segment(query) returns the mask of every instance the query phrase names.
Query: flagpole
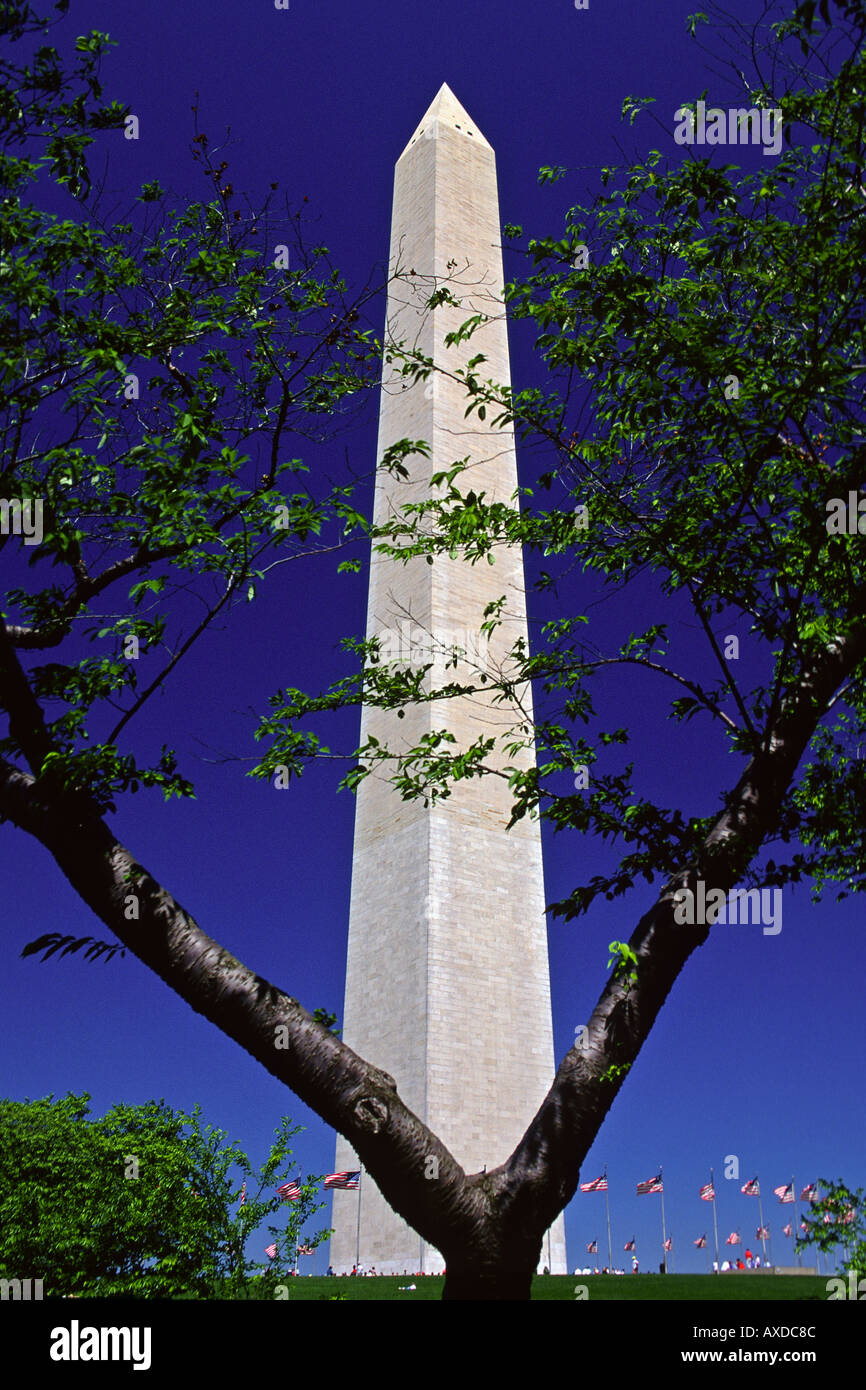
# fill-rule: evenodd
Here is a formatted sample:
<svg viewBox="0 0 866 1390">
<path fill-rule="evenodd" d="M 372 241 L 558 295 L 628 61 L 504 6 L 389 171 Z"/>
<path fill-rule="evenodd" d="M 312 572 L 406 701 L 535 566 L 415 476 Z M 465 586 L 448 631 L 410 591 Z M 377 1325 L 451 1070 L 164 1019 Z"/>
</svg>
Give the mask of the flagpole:
<svg viewBox="0 0 866 1390">
<path fill-rule="evenodd" d="M 666 1238 L 664 1206 L 663 1175 L 663 1170 L 661 1165 L 659 1165 L 659 1174 L 661 1182 L 661 1189 L 660 1193 L 661 1199 L 661 1211 L 663 1235 L 663 1248 L 662 1246 L 663 1259 L 662 1263 L 664 1272 L 667 1273 L 667 1261 Z"/>
<path fill-rule="evenodd" d="M 714 1171 L 711 1166 L 711 1188 L 713 1195 L 712 1203 L 713 1207 L 714 1227 L 715 1252 L 716 1258 L 716 1272 L 720 1274 L 720 1264 L 718 1235 L 716 1205 L 714 1181 Z"/>
<path fill-rule="evenodd" d="M 361 1207 L 362 1183 L 363 1167 L 360 1168 L 359 1175 L 358 1198 L 357 1229 L 356 1242 L 356 1271 L 360 1263 L 360 1229 Z"/>
<path fill-rule="evenodd" d="M 818 1196 L 818 1190 L 816 1184 L 809 1184 L 810 1190 L 808 1199 L 810 1212 L 810 1225 L 813 1221 L 814 1217 L 814 1208 L 813 1204 Z M 816 1242 L 815 1249 L 816 1266 L 819 1276 L 821 1273 L 821 1247 Z M 827 1264 L 825 1273 L 829 1274 L 829 1264 Z"/>
<path fill-rule="evenodd" d="M 794 1222 L 793 1227 L 795 1244 L 799 1237 L 799 1218 L 797 1208 L 796 1188 L 793 1175 L 792 1176 L 792 1199 L 794 1207 Z M 802 1267 L 802 1257 L 801 1252 L 797 1249 L 797 1257 L 798 1267 Z"/>
<path fill-rule="evenodd" d="M 607 1172 L 606 1163 L 604 1168 L 605 1188 L 605 1195 L 609 1257 L 609 1263 L 608 1268 L 611 1275 L 613 1271 L 611 1234 Z"/>
<path fill-rule="evenodd" d="M 772 1237 L 769 1233 L 770 1229 L 768 1226 L 768 1245 L 770 1265 L 771 1267 L 775 1267 L 774 1264 L 774 1259 L 772 1251 Z"/>
<path fill-rule="evenodd" d="M 294 1262 L 294 1271 L 295 1275 L 299 1275 L 299 1249 L 300 1233 L 299 1231 L 294 1243 L 295 1247 Z M 299 1167 L 297 1179 L 299 1187 L 302 1179 L 302 1171 Z"/>
<path fill-rule="evenodd" d="M 763 1233 L 765 1229 L 763 1220 L 762 1209 L 762 1200 L 760 1190 L 760 1183 L 758 1178 L 756 1178 L 758 1185 L 759 1211 L 759 1220 L 762 1233 L 762 1246 L 764 1258 L 764 1264 L 767 1265 L 767 1242 L 766 1237 Z"/>
</svg>

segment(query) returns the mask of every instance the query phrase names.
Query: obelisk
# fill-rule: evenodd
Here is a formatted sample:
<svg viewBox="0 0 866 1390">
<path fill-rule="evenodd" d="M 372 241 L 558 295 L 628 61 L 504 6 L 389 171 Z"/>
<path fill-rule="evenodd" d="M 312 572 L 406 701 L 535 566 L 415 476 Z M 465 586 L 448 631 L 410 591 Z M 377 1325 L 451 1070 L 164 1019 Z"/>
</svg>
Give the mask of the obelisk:
<svg viewBox="0 0 866 1390">
<path fill-rule="evenodd" d="M 382 763 L 358 786 L 342 1038 L 360 1055 L 395 1076 L 402 1099 L 444 1142 L 468 1173 L 494 1168 L 511 1154 L 553 1081 L 554 1063 L 540 824 L 526 817 L 507 830 L 513 798 L 505 777 L 495 774 L 458 780 L 445 800 L 401 799 Z M 373 518 L 381 526 L 411 503 L 445 493 L 430 478 L 463 459 L 454 486 L 514 509 L 517 474 L 513 431 L 473 411 L 459 374 L 479 353 L 478 378 L 507 386 L 510 380 L 494 150 L 447 86 L 442 86 L 396 164 L 378 458 L 399 439 L 426 440 L 431 454 L 406 458 L 406 478 L 378 469 Z M 524 683 L 509 702 L 495 703 L 479 678 L 508 668 L 508 652 L 527 634 L 522 551 L 503 541 L 476 564 L 445 554 L 400 561 L 373 552 L 366 636 L 379 638 L 381 659 L 417 668 L 432 662 L 424 687 L 431 691 L 453 682 L 478 687 L 474 694 L 406 706 L 403 714 L 364 705 L 360 738 L 401 751 L 444 728 L 457 740 L 443 748 L 462 752 L 481 737 L 496 740 L 483 765 L 526 769 L 534 766 L 531 690 Z M 339 1274 L 360 1263 L 381 1273 L 442 1272 L 443 1258 L 391 1210 L 366 1172 L 359 1192 L 334 1192 L 330 1261 Z M 388 343 L 418 347 L 436 366 L 427 381 L 409 381 Z M 567 1273 L 562 1217 L 545 1237 L 540 1266 Z M 486 645 L 480 631 L 486 604 L 505 596 L 501 622 Z M 444 338 L 476 314 L 485 316 L 477 333 L 454 347 Z M 361 1166 L 349 1144 L 338 1136 L 335 1168 L 349 1171 Z M 509 753 L 498 742 L 509 729 L 525 746 Z"/>
</svg>

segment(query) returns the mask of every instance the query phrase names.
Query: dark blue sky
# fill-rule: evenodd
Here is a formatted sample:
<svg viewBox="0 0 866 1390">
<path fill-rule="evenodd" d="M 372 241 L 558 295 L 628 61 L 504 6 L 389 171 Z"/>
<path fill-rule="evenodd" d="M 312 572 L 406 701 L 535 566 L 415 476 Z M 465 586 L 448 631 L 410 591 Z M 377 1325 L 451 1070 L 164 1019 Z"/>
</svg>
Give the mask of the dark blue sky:
<svg viewBox="0 0 866 1390">
<path fill-rule="evenodd" d="M 64 49 L 74 33 L 105 29 L 118 41 L 103 67 L 106 95 L 129 105 L 141 124 L 137 143 L 112 135 L 106 184 L 121 206 L 154 177 L 184 202 L 209 192 L 190 154 L 193 100 L 212 146 L 224 140 L 233 184 L 257 203 L 276 179 L 295 205 L 307 196 L 312 239 L 324 241 L 352 287 L 387 256 L 393 164 L 441 83 L 446 80 L 497 152 L 501 215 L 535 235 L 561 233 L 565 209 L 599 191 L 599 168 L 659 149 L 672 159 L 683 157 L 672 137 L 676 107 L 706 90 L 724 105 L 731 95 L 722 71 L 685 33 L 691 1 L 593 0 L 587 12 L 564 0 L 543 3 L 382 0 L 367 5 L 301 0 L 278 12 L 269 0 L 149 0 L 146 5 L 118 6 L 115 0 L 74 0 L 53 41 Z M 807 890 L 785 890 L 783 932 L 768 937 L 757 927 L 720 927 L 686 967 L 584 1165 L 584 1181 L 609 1167 L 615 1254 L 633 1234 L 644 1267 L 660 1258 L 658 1197 L 635 1197 L 635 1184 L 664 1165 L 666 1213 L 677 1271 L 706 1267 L 690 1242 L 713 1224 L 697 1193 L 715 1165 L 721 1238 L 737 1228 L 748 1244 L 757 1224 L 757 1204 L 738 1191 L 757 1171 L 778 1260 L 792 1260 L 772 1188 L 795 1175 L 798 1189 L 821 1175 L 864 1184 L 862 905 L 810 904 Z M 227 628 L 212 632 L 151 705 L 137 738 L 176 746 L 198 799 L 165 808 L 155 793 L 126 799 L 114 820 L 120 837 L 212 936 L 305 1005 L 342 1011 L 354 806 L 331 763 L 312 770 L 288 792 L 243 777 L 248 761 L 209 761 L 219 749 L 252 761 L 254 716 L 278 684 L 312 688 L 347 671 L 338 638 L 364 629 L 365 575 L 336 577 L 328 558 L 291 562 Z M 305 1174 L 333 1168 L 334 1133 L 244 1053 L 130 957 L 107 964 L 18 958 L 23 945 L 44 930 L 106 935 L 38 844 L 4 825 L 5 1019 L 2 1094 L 16 1098 L 90 1091 L 95 1111 L 155 1097 L 203 1112 L 261 1162 L 282 1113 L 308 1126 L 296 1149 Z M 720 741 L 708 728 L 666 723 L 661 692 L 642 675 L 600 685 L 605 723 L 630 725 L 643 788 L 693 814 L 707 814 L 737 777 Z M 572 923 L 550 922 L 550 950 L 557 1059 L 569 1047 L 602 988 L 609 940 L 627 937 L 653 897 L 647 886 Z M 552 902 L 596 871 L 600 850 L 571 834 L 545 837 L 546 892 Z M 651 592 L 626 608 L 577 580 L 565 597 L 617 631 L 662 616 Z M 603 1197 L 577 1195 L 566 1214 L 570 1264 L 583 1265 L 585 1241 L 605 1238 Z M 364 416 L 332 446 L 335 459 L 368 478 L 376 460 L 373 401 Z M 514 384 L 523 385 L 534 369 L 525 332 L 514 334 Z M 629 93 L 658 99 L 633 127 L 620 121 L 621 102 Z M 675 642 L 694 647 L 687 612 L 668 608 Z M 539 189 L 537 168 L 559 163 L 570 171 L 561 184 Z M 518 452 L 524 482 L 545 466 L 540 450 Z M 558 609 L 531 597 L 534 625 Z M 722 1177 L 728 1155 L 739 1157 L 739 1181 Z M 756 18 L 764 5 L 742 1 L 728 8 Z M 347 720 L 337 747 L 351 747 L 356 724 Z M 324 1247 L 307 1268 L 326 1267 Z"/>
</svg>

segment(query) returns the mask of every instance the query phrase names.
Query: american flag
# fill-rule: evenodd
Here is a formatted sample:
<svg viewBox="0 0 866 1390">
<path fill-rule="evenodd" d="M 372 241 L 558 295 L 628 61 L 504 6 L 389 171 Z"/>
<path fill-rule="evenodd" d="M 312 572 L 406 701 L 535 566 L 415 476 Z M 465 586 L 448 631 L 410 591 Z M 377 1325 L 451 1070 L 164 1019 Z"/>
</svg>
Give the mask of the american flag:
<svg viewBox="0 0 866 1390">
<path fill-rule="evenodd" d="M 655 1178 L 641 1182 L 637 1184 L 637 1195 L 644 1195 L 650 1193 L 663 1193 L 663 1186 L 662 1177 L 660 1173 Z"/>
<path fill-rule="evenodd" d="M 781 1186 L 774 1189 L 774 1193 L 782 1203 L 793 1203 L 794 1197 L 793 1183 Z"/>
<path fill-rule="evenodd" d="M 817 1200 L 819 1195 L 816 1184 L 812 1183 L 806 1186 L 801 1192 L 800 1199 L 811 1202 Z"/>
<path fill-rule="evenodd" d="M 854 1208 L 849 1208 L 846 1212 L 842 1219 L 842 1224 L 849 1224 L 853 1222 L 855 1217 L 855 1212 Z"/>
<path fill-rule="evenodd" d="M 715 1201 L 715 1193 L 713 1183 L 711 1182 L 702 1187 L 700 1190 L 700 1199 L 707 1201 Z"/>
<path fill-rule="evenodd" d="M 830 1212 L 826 1212 L 823 1217 L 823 1224 L 831 1224 L 833 1218 Z"/>
<path fill-rule="evenodd" d="M 664 1250 L 668 1252 L 672 1251 L 672 1237 L 668 1237 L 664 1243 Z"/>
<path fill-rule="evenodd" d="M 633 1237 L 631 1241 L 626 1243 L 624 1247 L 625 1251 L 635 1251 L 635 1238 Z"/>
<path fill-rule="evenodd" d="M 744 1185 L 741 1189 L 741 1193 L 744 1195 L 749 1195 L 760 1196 L 760 1192 L 758 1178 L 755 1177 Z"/>
<path fill-rule="evenodd" d="M 707 1240 L 706 1235 L 702 1235 L 692 1243 L 698 1248 L 705 1248 L 707 1244 Z"/>
<path fill-rule="evenodd" d="M 277 1250 L 276 1244 L 272 1244 L 265 1248 L 265 1254 L 271 1259 L 275 1258 Z"/>
<path fill-rule="evenodd" d="M 244 1181 L 240 1198 L 239 1207 L 243 1206 L 246 1201 L 246 1185 L 245 1181 Z"/>
<path fill-rule="evenodd" d="M 792 1234 L 792 1227 L 791 1223 L 789 1223 L 782 1228 L 782 1233 L 789 1238 Z"/>
<path fill-rule="evenodd" d="M 800 1224 L 800 1228 L 803 1233 L 808 1233 L 809 1229 L 808 1223 L 804 1219 Z"/>
<path fill-rule="evenodd" d="M 738 1232 L 732 1232 L 727 1238 L 725 1243 L 728 1245 L 738 1245 L 740 1242 L 740 1237 Z"/>
<path fill-rule="evenodd" d="M 595 1239 L 589 1243 L 586 1248 L 588 1253 L 592 1254 L 598 1252 L 597 1239 Z"/>
<path fill-rule="evenodd" d="M 302 1195 L 300 1182 L 297 1179 L 292 1181 L 288 1181 L 276 1188 L 277 1193 L 285 1200 L 292 1201 L 297 1201 L 301 1199 Z"/>
<path fill-rule="evenodd" d="M 307 1245 L 301 1245 L 297 1247 L 297 1254 L 306 1256 L 313 1255 L 315 1251 L 314 1247 Z"/>
<path fill-rule="evenodd" d="M 359 1190 L 361 1173 L 359 1170 L 332 1173 L 325 1177 L 323 1187 L 328 1189 Z"/>
<path fill-rule="evenodd" d="M 768 1239 L 770 1235 L 769 1228 L 765 1226 L 760 1226 L 756 1232 L 756 1239 L 762 1240 L 764 1239 Z"/>
<path fill-rule="evenodd" d="M 599 1191 L 608 1191 L 608 1183 L 605 1175 L 589 1182 L 580 1184 L 580 1190 L 585 1193 Z"/>
</svg>

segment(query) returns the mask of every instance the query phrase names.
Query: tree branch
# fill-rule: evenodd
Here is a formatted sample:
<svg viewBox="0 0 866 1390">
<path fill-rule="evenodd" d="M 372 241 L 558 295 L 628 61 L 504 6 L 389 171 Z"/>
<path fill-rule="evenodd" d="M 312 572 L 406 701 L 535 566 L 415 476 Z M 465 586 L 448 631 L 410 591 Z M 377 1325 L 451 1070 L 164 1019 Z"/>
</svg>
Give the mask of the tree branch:
<svg viewBox="0 0 866 1390">
<path fill-rule="evenodd" d="M 483 1239 L 491 1218 L 490 1195 L 483 1175 L 467 1176 L 449 1151 L 401 1101 L 392 1077 L 359 1057 L 296 1001 L 242 963 L 203 932 L 190 915 L 143 868 L 97 815 L 85 812 L 72 817 L 47 802 L 31 777 L 0 758 L 0 816 L 36 837 L 47 848 L 74 889 L 117 938 L 191 1006 L 237 1043 L 348 1139 L 392 1207 L 426 1239 L 441 1250 L 471 1247 Z M 438 1180 L 426 1179 L 427 1158 L 438 1159 Z"/>
<path fill-rule="evenodd" d="M 44 713 L 32 691 L 5 628 L 0 623 L 0 706 L 8 712 L 10 734 L 24 754 L 34 774 L 38 775 L 46 756 L 55 749 L 45 723 Z"/>
<path fill-rule="evenodd" d="M 511 1157 L 493 1175 L 511 1219 L 524 1229 L 532 1225 L 540 1239 L 550 1223 L 575 1193 L 581 1164 L 670 991 L 689 956 L 709 935 L 709 925 L 682 926 L 674 921 L 674 893 L 687 886 L 693 890 L 698 879 L 727 893 L 742 877 L 780 813 L 785 796 L 816 727 L 837 689 L 866 658 L 866 624 L 860 622 L 834 644 L 804 677 L 780 715 L 766 750 L 754 755 L 705 840 L 701 854 L 667 882 L 654 906 L 641 918 L 628 944 L 637 956 L 636 981 L 616 971 L 601 994 L 583 1036 L 564 1058 L 550 1092 Z"/>
</svg>

